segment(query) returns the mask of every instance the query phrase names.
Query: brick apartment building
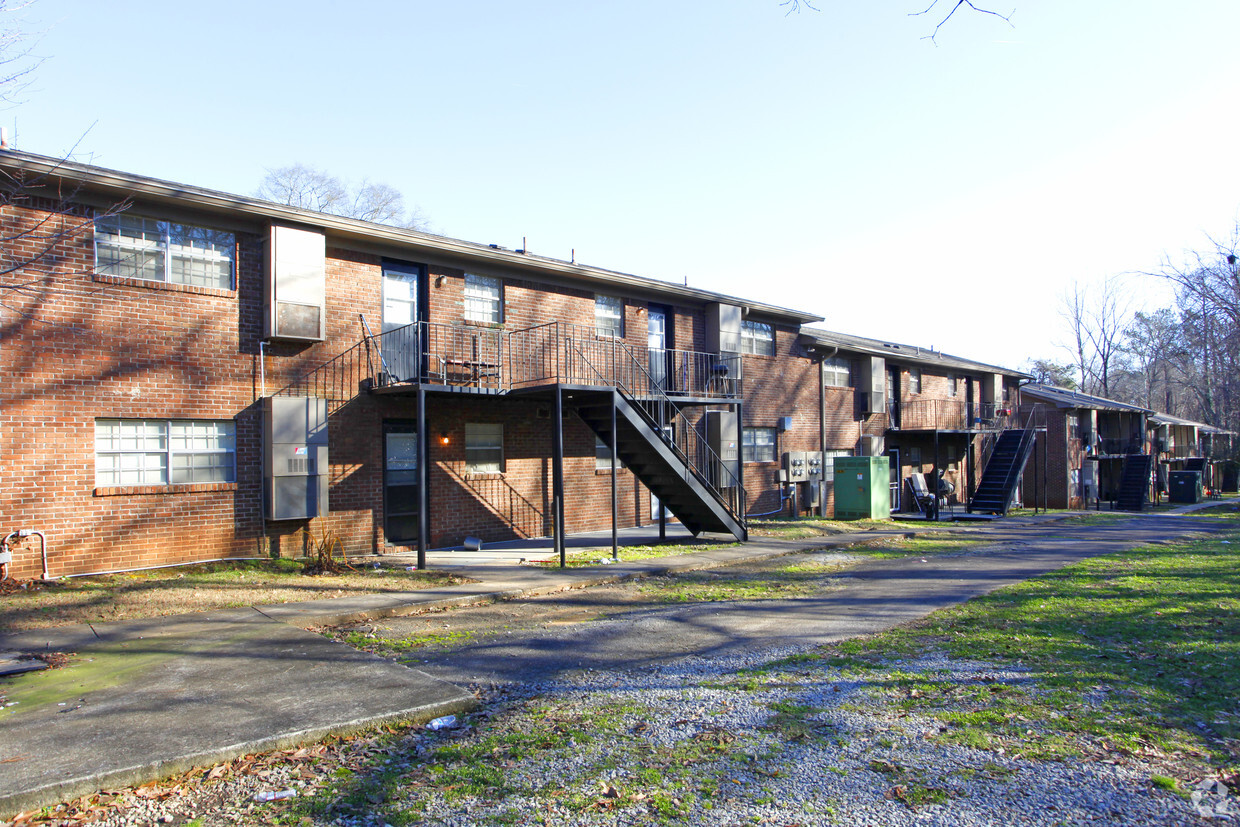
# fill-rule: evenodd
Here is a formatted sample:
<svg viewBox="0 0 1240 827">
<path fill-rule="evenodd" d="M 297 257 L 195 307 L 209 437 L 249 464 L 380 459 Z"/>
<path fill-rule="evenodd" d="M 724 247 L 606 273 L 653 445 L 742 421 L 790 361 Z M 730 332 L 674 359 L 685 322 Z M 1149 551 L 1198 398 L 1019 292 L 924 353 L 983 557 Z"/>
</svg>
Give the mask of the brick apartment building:
<svg viewBox="0 0 1240 827">
<path fill-rule="evenodd" d="M 1103 502 L 1114 502 L 1119 499 L 1126 457 L 1147 454 L 1146 419 L 1153 412 L 1142 407 L 1048 385 L 1028 384 L 1022 388 L 1023 413 L 1027 416 L 1037 415 L 1046 424 L 1046 477 L 1045 504 L 1051 508 L 1092 508 Z M 1024 497 L 1029 502 L 1035 502 L 1033 477 L 1027 476 L 1024 482 Z"/>
<path fill-rule="evenodd" d="M 745 536 L 746 515 L 780 509 L 788 492 L 778 473 L 787 451 L 891 455 L 893 506 L 902 507 L 905 475 L 942 464 L 963 500 L 981 465 L 985 439 L 1017 400 L 1019 373 L 906 346 L 802 327 L 822 319 L 810 313 L 512 250 L 334 216 L 6 149 L 0 153 L 0 170 L 12 194 L 2 206 L 5 267 L 20 278 L 6 296 L 0 396 L 0 528 L 44 531 L 52 576 L 247 556 L 298 555 L 327 532 L 337 535 L 351 554 L 460 546 L 464 541 L 546 536 L 650 522 L 662 503 L 691 530 Z M 19 578 L 39 574 L 39 560 L 23 546 L 10 571 Z M 831 491 L 819 489 L 816 508 L 830 514 Z"/>
</svg>

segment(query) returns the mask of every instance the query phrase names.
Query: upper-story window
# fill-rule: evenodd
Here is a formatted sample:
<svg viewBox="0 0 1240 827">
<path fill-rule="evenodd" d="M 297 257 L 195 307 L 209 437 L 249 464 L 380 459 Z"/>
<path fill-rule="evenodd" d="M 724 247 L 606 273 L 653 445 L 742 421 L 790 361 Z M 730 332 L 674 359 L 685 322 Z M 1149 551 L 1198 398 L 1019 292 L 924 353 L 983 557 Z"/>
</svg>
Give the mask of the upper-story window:
<svg viewBox="0 0 1240 827">
<path fill-rule="evenodd" d="M 920 368 L 911 367 L 908 371 L 908 392 L 912 394 L 920 394 L 922 391 L 922 376 Z"/>
<path fill-rule="evenodd" d="M 851 387 L 851 360 L 845 357 L 837 356 L 824 358 L 823 363 L 823 381 L 825 386 L 832 387 Z"/>
<path fill-rule="evenodd" d="M 741 353 L 764 355 L 775 355 L 773 326 L 769 324 L 747 320 L 743 320 L 741 332 Z"/>
<path fill-rule="evenodd" d="M 465 319 L 473 322 L 496 324 L 502 322 L 502 294 L 500 278 L 495 277 L 466 273 L 464 290 L 465 308 Z"/>
<path fill-rule="evenodd" d="M 595 326 L 597 335 L 624 338 L 624 302 L 620 297 L 597 295 L 595 299 Z"/>
<path fill-rule="evenodd" d="M 234 233 L 202 227 L 124 214 L 98 218 L 95 223 L 95 245 L 96 271 L 100 274 L 162 282 L 232 290 L 234 285 L 236 238 Z"/>
<path fill-rule="evenodd" d="M 959 378 L 955 373 L 948 376 L 948 391 L 950 397 L 958 397 L 958 384 Z"/>
</svg>

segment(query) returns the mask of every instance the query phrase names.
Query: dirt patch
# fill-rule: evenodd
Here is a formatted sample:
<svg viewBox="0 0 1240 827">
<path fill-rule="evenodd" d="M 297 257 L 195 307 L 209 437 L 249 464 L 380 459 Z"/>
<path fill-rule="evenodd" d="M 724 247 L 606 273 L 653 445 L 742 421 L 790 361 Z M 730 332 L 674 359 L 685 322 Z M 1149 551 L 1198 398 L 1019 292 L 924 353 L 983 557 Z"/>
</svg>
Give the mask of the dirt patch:
<svg viewBox="0 0 1240 827">
<path fill-rule="evenodd" d="M 289 603 L 372 594 L 406 592 L 465 583 L 465 578 L 443 571 L 407 571 L 402 568 L 378 568 L 361 565 L 337 573 L 305 574 L 300 563 L 287 560 L 261 560 L 202 564 L 118 574 L 19 583 L 9 580 L 0 592 L 0 634 L 66 625 L 126 620 L 257 605 Z"/>
</svg>

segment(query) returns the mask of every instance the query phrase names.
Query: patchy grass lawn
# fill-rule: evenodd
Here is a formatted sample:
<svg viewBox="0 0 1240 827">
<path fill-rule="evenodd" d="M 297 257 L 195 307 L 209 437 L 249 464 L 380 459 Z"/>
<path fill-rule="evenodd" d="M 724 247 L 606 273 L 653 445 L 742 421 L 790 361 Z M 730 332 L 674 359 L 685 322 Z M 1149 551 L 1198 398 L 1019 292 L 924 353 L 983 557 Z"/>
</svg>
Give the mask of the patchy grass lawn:
<svg viewBox="0 0 1240 827">
<path fill-rule="evenodd" d="M 618 550 L 618 561 L 625 562 L 695 553 L 721 549 L 741 547 L 741 543 L 721 543 L 704 540 L 689 540 L 664 544 L 620 546 Z M 594 548 L 581 551 L 571 552 L 566 555 L 566 562 L 569 567 L 581 567 L 603 565 L 613 562 L 611 548 Z M 558 557 L 550 555 L 533 562 L 539 565 L 550 567 L 559 567 Z"/>
<path fill-rule="evenodd" d="M 1037 758 L 1060 759 L 1116 754 L 1210 765 L 1233 777 L 1240 769 L 1240 537 L 1239 528 L 1209 539 L 1146 547 L 1092 559 L 995 592 L 889 632 L 832 646 L 818 656 L 877 686 L 907 710 L 937 718 L 942 724 L 939 740 Z M 900 664 L 930 653 L 1027 669 L 1029 679 L 1017 685 L 999 683 L 962 685 L 950 677 L 901 670 Z"/>
<path fill-rule="evenodd" d="M 750 536 L 777 539 L 805 539 L 820 536 L 881 530 L 893 530 L 910 524 L 891 520 L 874 520 L 868 519 L 849 521 L 843 521 L 817 517 L 802 516 L 797 518 L 782 517 L 760 520 L 751 520 L 749 524 Z"/>
<path fill-rule="evenodd" d="M 13 632 L 71 624 L 114 621 L 254 605 L 299 602 L 364 594 L 408 591 L 462 583 L 462 578 L 436 571 L 409 572 L 402 569 L 358 567 L 340 574 L 304 574 L 303 563 L 286 559 L 219 562 L 88 577 L 66 578 L 43 584 L 36 581 L 23 588 L 5 589 L 0 595 L 0 632 Z"/>
</svg>

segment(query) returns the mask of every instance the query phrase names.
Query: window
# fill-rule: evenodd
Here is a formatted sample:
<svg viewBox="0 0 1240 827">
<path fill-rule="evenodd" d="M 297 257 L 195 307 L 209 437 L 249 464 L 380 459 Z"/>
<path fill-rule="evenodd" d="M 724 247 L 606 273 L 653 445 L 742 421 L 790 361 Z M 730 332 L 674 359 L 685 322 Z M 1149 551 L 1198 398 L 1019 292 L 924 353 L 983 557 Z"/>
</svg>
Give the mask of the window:
<svg viewBox="0 0 1240 827">
<path fill-rule="evenodd" d="M 741 334 L 741 353 L 767 355 L 774 355 L 774 333 L 772 325 L 748 320 L 743 320 Z"/>
<path fill-rule="evenodd" d="M 465 427 L 465 453 L 467 473 L 501 473 L 503 469 L 503 425 L 498 423 L 467 423 Z"/>
<path fill-rule="evenodd" d="M 852 456 L 854 452 L 850 449 L 829 449 L 823 452 L 824 456 L 823 471 L 825 482 L 833 482 L 834 478 L 834 458 L 842 456 Z"/>
<path fill-rule="evenodd" d="M 467 273 L 465 277 L 464 297 L 465 301 L 465 320 L 491 324 L 499 324 L 502 320 L 502 306 L 501 285 L 500 278 Z"/>
<path fill-rule="evenodd" d="M 595 466 L 596 470 L 610 470 L 612 457 L 612 451 L 601 438 L 595 436 L 596 458 Z M 616 465 L 617 469 L 621 469 L 625 467 L 623 461 L 619 461 Z"/>
<path fill-rule="evenodd" d="M 851 387 L 851 360 L 838 356 L 823 359 L 823 380 L 825 385 L 829 387 Z"/>
<path fill-rule="evenodd" d="M 922 376 L 919 368 L 909 368 L 908 374 L 909 378 L 908 385 L 908 392 L 912 394 L 920 394 L 922 391 Z"/>
<path fill-rule="evenodd" d="M 958 376 L 952 373 L 948 378 L 948 388 L 950 397 L 958 397 Z"/>
<path fill-rule="evenodd" d="M 98 219 L 95 223 L 95 245 L 96 269 L 99 274 L 171 283 L 232 290 L 234 285 L 234 263 L 236 242 L 234 233 L 122 214 Z"/>
<path fill-rule="evenodd" d="M 752 427 L 742 429 L 742 462 L 774 462 L 776 458 L 776 428 L 766 427 Z"/>
<path fill-rule="evenodd" d="M 111 486 L 235 482 L 235 423 L 228 421 L 209 421 L 96 419 L 96 486 Z"/>
<path fill-rule="evenodd" d="M 595 321 L 596 333 L 600 336 L 608 336 L 618 338 L 624 338 L 624 301 L 618 297 L 598 295 L 595 300 Z"/>
</svg>

